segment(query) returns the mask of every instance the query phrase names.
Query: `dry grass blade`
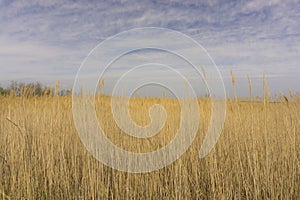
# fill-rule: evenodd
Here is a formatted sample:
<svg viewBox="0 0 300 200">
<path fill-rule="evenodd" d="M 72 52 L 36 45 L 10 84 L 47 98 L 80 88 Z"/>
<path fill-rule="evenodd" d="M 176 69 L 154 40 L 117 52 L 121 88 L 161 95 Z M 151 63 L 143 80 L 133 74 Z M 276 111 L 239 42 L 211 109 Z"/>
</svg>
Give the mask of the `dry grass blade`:
<svg viewBox="0 0 300 200">
<path fill-rule="evenodd" d="M 21 98 L 17 96 L 0 96 L 0 199 L 132 199 L 300 199 L 300 167 L 299 163 L 300 155 L 300 137 L 296 137 L 300 131 L 299 127 L 300 111 L 300 99 L 295 92 L 293 100 L 282 94 L 279 101 L 249 101 L 238 98 L 233 102 L 229 100 L 227 104 L 227 113 L 223 131 L 216 145 L 210 154 L 203 159 L 199 160 L 198 153 L 210 123 L 211 111 L 211 101 L 205 98 L 198 98 L 200 115 L 199 128 L 195 140 L 185 153 L 176 161 L 172 164 L 154 172 L 142 174 L 132 174 L 114 170 L 96 160 L 85 148 L 78 136 L 73 121 L 71 97 L 50 95 L 46 96 Z M 129 108 L 132 119 L 140 126 L 145 126 L 150 123 L 149 110 L 153 104 L 163 105 L 168 115 L 164 128 L 157 135 L 146 139 L 134 138 L 124 133 L 117 125 L 111 112 L 111 97 L 102 94 L 97 96 L 95 108 L 99 123 L 105 132 L 108 139 L 117 146 L 126 150 L 139 153 L 154 151 L 167 145 L 176 135 L 180 122 L 181 112 L 180 105 L 176 99 L 165 98 L 131 98 Z M 17 131 L 25 138 L 24 140 L 15 132 Z M 267 92 L 267 83 L 264 88 Z"/>
<path fill-rule="evenodd" d="M 9 122 L 13 125 L 13 126 L 17 128 L 21 136 L 24 137 L 23 131 L 21 129 L 17 124 L 8 118 L 5 119 Z"/>
</svg>

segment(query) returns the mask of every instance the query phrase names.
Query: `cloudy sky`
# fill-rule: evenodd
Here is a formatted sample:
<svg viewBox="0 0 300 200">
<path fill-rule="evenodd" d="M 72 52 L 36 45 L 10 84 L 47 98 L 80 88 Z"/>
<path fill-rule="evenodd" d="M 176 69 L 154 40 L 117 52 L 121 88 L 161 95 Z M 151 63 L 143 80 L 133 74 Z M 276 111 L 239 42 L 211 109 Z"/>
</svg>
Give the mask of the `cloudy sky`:
<svg viewBox="0 0 300 200">
<path fill-rule="evenodd" d="M 56 80 L 60 80 L 63 88 L 71 87 L 79 67 L 85 57 L 97 44 L 107 38 L 120 32 L 134 28 L 147 27 L 160 27 L 172 29 L 186 34 L 201 44 L 209 53 L 219 68 L 224 79 L 227 94 L 232 95 L 232 88 L 230 84 L 230 67 L 236 76 L 238 87 L 238 94 L 245 97 L 248 93 L 247 80 L 248 73 L 252 79 L 255 94 L 261 94 L 263 72 L 266 71 L 268 83 L 272 93 L 287 92 L 289 89 L 300 92 L 300 1 L 279 1 L 275 0 L 267 1 L 147 1 L 106 1 L 28 0 L 21 1 L 0 0 L 0 86 L 6 86 L 12 80 L 24 82 L 39 81 L 45 84 L 53 84 Z"/>
</svg>

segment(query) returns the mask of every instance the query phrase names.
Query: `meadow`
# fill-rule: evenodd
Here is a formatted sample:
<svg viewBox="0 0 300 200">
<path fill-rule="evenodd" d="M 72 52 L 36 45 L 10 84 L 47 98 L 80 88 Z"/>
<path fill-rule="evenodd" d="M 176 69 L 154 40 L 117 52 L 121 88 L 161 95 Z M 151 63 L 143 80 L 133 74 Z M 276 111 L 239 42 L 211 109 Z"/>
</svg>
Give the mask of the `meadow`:
<svg viewBox="0 0 300 200">
<path fill-rule="evenodd" d="M 202 98 L 198 100 L 200 107 L 200 126 L 196 137 L 190 147 L 180 158 L 170 165 L 153 172 L 139 174 L 122 172 L 110 168 L 97 161 L 85 148 L 81 142 L 74 125 L 72 113 L 72 98 L 68 96 L 62 96 L 50 95 L 46 96 L 14 95 L 0 96 L 0 199 L 300 199 L 300 98 L 293 95 L 276 100 L 266 99 L 259 101 L 241 99 L 237 98 L 227 100 L 226 119 L 222 133 L 215 147 L 205 158 L 199 159 L 198 154 L 210 120 L 210 114 L 211 104 L 209 99 Z M 109 139 L 115 144 L 125 149 L 136 152 L 146 152 L 161 148 L 171 140 L 176 132 L 180 118 L 180 108 L 177 100 L 168 98 L 131 98 L 130 103 L 130 112 L 133 120 L 140 125 L 147 125 L 150 121 L 147 110 L 155 103 L 163 105 L 167 111 L 168 117 L 166 125 L 160 133 L 149 139 L 137 139 L 122 133 L 114 121 L 110 109 L 110 97 L 101 95 L 97 99 L 96 109 L 98 118 Z"/>
</svg>

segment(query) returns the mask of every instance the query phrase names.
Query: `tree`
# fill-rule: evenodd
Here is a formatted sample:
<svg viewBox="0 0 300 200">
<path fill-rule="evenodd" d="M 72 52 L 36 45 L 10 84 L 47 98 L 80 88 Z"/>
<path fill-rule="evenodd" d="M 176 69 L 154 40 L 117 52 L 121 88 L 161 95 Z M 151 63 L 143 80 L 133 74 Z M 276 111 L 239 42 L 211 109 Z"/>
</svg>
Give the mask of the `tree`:
<svg viewBox="0 0 300 200">
<path fill-rule="evenodd" d="M 1 87 L 0 88 L 0 94 L 1 96 L 5 95 L 5 89 Z"/>
</svg>

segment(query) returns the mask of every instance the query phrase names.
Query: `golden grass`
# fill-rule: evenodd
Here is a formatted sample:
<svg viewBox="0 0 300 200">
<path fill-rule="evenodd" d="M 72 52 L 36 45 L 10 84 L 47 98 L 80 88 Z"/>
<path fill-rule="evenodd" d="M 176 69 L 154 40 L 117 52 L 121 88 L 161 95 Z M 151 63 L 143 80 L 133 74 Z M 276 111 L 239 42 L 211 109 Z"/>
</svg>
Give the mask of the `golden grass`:
<svg viewBox="0 0 300 200">
<path fill-rule="evenodd" d="M 178 160 L 169 166 L 154 172 L 141 174 L 130 174 L 111 169 L 94 159 L 85 148 L 79 138 L 73 123 L 71 103 L 71 97 L 17 97 L 9 96 L 0 98 L 0 199 L 300 199 L 300 101 L 284 101 L 275 103 L 267 102 L 249 102 L 238 99 L 234 101 L 228 100 L 225 126 L 216 146 L 208 156 L 201 160 L 197 157 L 210 120 L 210 100 L 199 99 L 200 111 L 200 127 L 196 138 L 186 153 Z M 168 119 L 161 133 L 149 139 L 136 139 L 122 133 L 113 121 L 110 110 L 109 97 L 101 96 L 96 106 L 98 116 L 102 125 L 108 136 L 115 144 L 130 151 L 141 152 L 158 149 L 170 141 L 178 128 L 179 114 L 180 109 L 177 100 L 162 98 L 131 98 L 130 110 L 133 118 L 137 124 L 144 125 L 150 122 L 147 109 L 154 103 L 164 105 L 168 114 Z"/>
</svg>

